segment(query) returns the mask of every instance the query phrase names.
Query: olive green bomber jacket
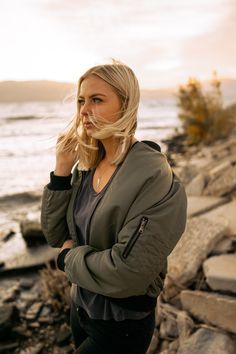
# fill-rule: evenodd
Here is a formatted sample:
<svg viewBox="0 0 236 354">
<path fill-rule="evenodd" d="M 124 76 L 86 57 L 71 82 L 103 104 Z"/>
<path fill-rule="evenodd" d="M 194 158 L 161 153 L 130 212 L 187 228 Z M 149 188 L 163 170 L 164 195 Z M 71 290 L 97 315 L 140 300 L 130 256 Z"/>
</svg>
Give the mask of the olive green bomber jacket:
<svg viewBox="0 0 236 354">
<path fill-rule="evenodd" d="M 69 251 L 65 258 L 65 272 L 70 281 L 90 291 L 114 298 L 124 298 L 132 296 L 145 295 L 156 297 L 161 291 L 167 267 L 167 257 L 173 249 L 184 231 L 186 222 L 186 196 L 183 185 L 173 173 L 164 155 L 143 142 L 139 142 L 133 146 L 112 181 L 94 212 L 90 221 L 88 245 L 76 246 Z M 76 168 L 73 173 L 71 184 L 73 188 L 63 191 L 52 191 L 46 186 L 43 194 L 41 218 L 43 232 L 49 244 L 53 247 L 61 247 L 66 239 L 71 238 L 76 241 L 75 224 L 73 218 L 73 209 L 83 173 Z"/>
</svg>

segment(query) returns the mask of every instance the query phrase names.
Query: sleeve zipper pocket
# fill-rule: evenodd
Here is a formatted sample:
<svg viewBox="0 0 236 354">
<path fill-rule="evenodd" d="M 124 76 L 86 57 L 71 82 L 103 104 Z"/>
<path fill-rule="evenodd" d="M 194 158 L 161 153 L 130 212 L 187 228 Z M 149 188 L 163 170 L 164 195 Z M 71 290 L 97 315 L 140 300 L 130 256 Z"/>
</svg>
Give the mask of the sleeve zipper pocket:
<svg viewBox="0 0 236 354">
<path fill-rule="evenodd" d="M 122 254 L 123 258 L 127 258 L 133 247 L 139 237 L 144 231 L 145 228 L 148 221 L 148 218 L 146 217 L 142 217 L 138 228 L 135 232 L 131 237 L 128 242 Z"/>
</svg>

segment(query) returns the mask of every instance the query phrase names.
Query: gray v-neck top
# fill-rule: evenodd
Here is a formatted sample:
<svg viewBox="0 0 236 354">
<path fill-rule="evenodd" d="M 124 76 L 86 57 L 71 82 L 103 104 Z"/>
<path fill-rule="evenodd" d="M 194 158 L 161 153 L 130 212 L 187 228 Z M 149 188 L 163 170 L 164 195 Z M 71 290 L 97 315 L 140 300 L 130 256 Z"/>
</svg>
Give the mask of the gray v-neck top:
<svg viewBox="0 0 236 354">
<path fill-rule="evenodd" d="M 113 319 L 117 321 L 128 319 L 141 319 L 148 315 L 149 312 L 139 312 L 123 308 L 112 302 L 107 298 L 101 294 L 97 294 L 73 284 L 72 291 L 72 300 L 79 306 L 83 307 L 91 318 L 96 319 L 109 320 Z M 95 192 L 93 188 L 93 177 L 95 169 L 87 171 L 84 174 L 80 191 L 78 195 L 74 211 L 74 216 L 77 233 L 77 241 L 78 245 L 84 245 L 89 243 L 89 224 L 93 213 L 106 191 L 106 190 L 120 167 L 118 167 L 113 174 L 106 186 L 98 193 Z M 99 238 L 99 230 L 98 228 L 97 233 Z"/>
</svg>

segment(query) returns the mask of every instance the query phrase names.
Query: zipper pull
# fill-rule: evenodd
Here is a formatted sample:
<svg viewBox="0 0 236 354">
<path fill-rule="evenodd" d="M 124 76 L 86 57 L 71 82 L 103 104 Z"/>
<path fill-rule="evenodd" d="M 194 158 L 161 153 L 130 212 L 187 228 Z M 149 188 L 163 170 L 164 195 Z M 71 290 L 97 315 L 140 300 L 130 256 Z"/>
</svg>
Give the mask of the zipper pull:
<svg viewBox="0 0 236 354">
<path fill-rule="evenodd" d="M 133 235 L 132 235 L 127 244 L 124 250 L 122 256 L 126 259 L 134 246 L 136 242 L 140 236 L 144 231 L 146 225 L 148 221 L 148 218 L 146 217 L 142 217 L 139 225 L 137 229 Z"/>
<path fill-rule="evenodd" d="M 142 234 L 146 225 L 148 221 L 148 218 L 146 217 L 142 217 L 140 226 L 138 232 L 140 234 Z"/>
</svg>

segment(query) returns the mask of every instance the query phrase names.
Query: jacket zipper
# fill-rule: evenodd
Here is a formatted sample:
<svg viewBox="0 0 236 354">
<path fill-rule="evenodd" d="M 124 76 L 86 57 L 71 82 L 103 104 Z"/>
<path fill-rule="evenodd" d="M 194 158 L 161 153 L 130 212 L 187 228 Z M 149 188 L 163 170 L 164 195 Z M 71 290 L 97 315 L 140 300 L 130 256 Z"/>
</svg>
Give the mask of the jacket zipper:
<svg viewBox="0 0 236 354">
<path fill-rule="evenodd" d="M 132 236 L 128 242 L 122 254 L 123 258 L 127 258 L 133 247 L 140 235 L 143 234 L 145 228 L 148 221 L 148 218 L 146 217 L 142 217 L 138 228 L 137 230 Z"/>
</svg>

